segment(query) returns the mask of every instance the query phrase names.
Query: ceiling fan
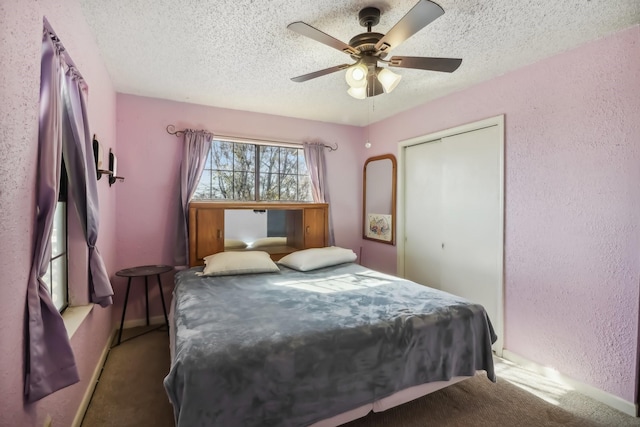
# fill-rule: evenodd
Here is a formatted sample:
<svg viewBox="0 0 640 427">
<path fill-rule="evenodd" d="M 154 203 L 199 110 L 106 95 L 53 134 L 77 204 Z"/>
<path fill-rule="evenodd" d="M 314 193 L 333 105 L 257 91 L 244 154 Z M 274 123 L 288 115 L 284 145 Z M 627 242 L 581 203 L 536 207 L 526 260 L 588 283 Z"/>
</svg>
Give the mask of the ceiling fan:
<svg viewBox="0 0 640 427">
<path fill-rule="evenodd" d="M 428 0 L 420 0 L 412 9 L 385 34 L 372 32 L 371 28 L 380 22 L 380 10 L 375 7 L 366 7 L 359 12 L 359 24 L 367 28 L 367 32 L 356 35 L 347 44 L 303 22 L 290 23 L 286 28 L 348 54 L 356 62 L 352 64 L 343 64 L 292 78 L 293 82 L 302 82 L 342 70 L 347 69 L 345 77 L 350 87 L 347 93 L 358 99 L 363 99 L 392 91 L 400 81 L 401 76 L 391 71 L 388 67 L 409 68 L 452 73 L 461 65 L 462 59 L 427 57 L 393 56 L 388 60 L 384 59 L 390 51 L 442 15 L 444 11 L 439 5 Z M 379 62 L 386 65 L 386 67 L 377 66 Z"/>
</svg>

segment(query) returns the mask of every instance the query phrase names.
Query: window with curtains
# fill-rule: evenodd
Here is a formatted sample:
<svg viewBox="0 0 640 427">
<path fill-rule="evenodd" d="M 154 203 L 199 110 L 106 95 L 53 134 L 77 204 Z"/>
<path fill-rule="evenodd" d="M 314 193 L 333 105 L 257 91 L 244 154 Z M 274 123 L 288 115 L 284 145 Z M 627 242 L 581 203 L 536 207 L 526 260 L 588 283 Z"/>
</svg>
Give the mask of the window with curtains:
<svg viewBox="0 0 640 427">
<path fill-rule="evenodd" d="M 46 283 L 54 305 L 61 313 L 68 306 L 68 280 L 67 269 L 68 265 L 67 236 L 67 198 L 68 200 L 67 184 L 68 180 L 64 163 L 62 161 L 61 168 L 59 194 L 55 209 L 51 238 L 51 249 L 47 271 L 43 278 L 44 282 Z"/>
<path fill-rule="evenodd" d="M 112 304 L 113 292 L 105 265 L 97 248 L 99 204 L 95 166 L 92 151 L 86 101 L 87 85 L 47 20 L 43 17 L 38 128 L 37 172 L 35 195 L 36 212 L 33 218 L 34 238 L 30 273 L 26 289 L 26 318 L 24 324 L 25 347 L 23 365 L 24 385 L 23 394 L 25 403 L 30 404 L 80 380 L 67 329 L 60 312 L 67 304 L 68 268 L 67 217 L 74 228 L 78 225 L 88 249 L 88 274 L 73 283 L 82 286 L 90 301 L 104 307 Z M 78 215 L 69 215 L 69 201 Z"/>
<path fill-rule="evenodd" d="M 273 201 L 312 201 L 310 177 L 306 167 L 303 149 L 279 146 L 214 140 L 193 199 L 198 200 Z"/>
</svg>

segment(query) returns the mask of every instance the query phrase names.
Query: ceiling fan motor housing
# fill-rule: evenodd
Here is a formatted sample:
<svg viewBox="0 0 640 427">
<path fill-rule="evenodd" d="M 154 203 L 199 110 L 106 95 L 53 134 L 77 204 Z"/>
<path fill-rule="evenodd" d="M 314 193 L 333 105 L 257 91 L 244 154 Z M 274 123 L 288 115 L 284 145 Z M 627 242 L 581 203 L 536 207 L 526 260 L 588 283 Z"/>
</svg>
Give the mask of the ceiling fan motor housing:
<svg viewBox="0 0 640 427">
<path fill-rule="evenodd" d="M 368 55 L 375 55 L 382 58 L 387 55 L 382 52 L 377 52 L 375 47 L 378 42 L 385 35 L 371 31 L 371 27 L 377 25 L 380 20 L 380 10 L 375 7 L 366 7 L 359 11 L 359 22 L 361 26 L 366 27 L 368 32 L 359 34 L 355 36 L 350 40 L 349 45 L 358 50 L 361 54 Z M 358 55 L 351 55 L 354 60 L 358 59 Z"/>
<path fill-rule="evenodd" d="M 377 25 L 380 20 L 380 10 L 375 7 L 367 7 L 360 10 L 359 15 L 359 22 L 362 27 L 367 27 L 368 31 L 371 31 L 371 27 Z"/>
<path fill-rule="evenodd" d="M 362 33 L 355 36 L 350 40 L 349 45 L 358 50 L 362 54 L 367 55 L 375 55 L 383 58 L 387 54 L 381 51 L 378 56 L 375 48 L 377 43 L 384 35 L 379 33 L 371 32 L 365 32 L 367 33 Z M 357 59 L 357 56 L 352 55 L 352 59 Z"/>
</svg>

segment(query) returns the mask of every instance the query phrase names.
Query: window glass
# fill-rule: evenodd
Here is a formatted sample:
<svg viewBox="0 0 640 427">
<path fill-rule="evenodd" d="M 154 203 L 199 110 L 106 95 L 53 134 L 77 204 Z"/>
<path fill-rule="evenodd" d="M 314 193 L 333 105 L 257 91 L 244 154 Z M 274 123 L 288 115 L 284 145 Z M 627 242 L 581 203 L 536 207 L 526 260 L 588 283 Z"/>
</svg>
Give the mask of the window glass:
<svg viewBox="0 0 640 427">
<path fill-rule="evenodd" d="M 54 305 L 60 312 L 67 304 L 67 263 L 66 254 L 53 259 L 50 264 L 51 268 L 51 293 Z"/>
<path fill-rule="evenodd" d="M 308 176 L 308 172 L 304 155 L 304 153 L 301 149 L 299 153 L 298 151 L 298 172 L 301 176 L 302 175 Z"/>
<path fill-rule="evenodd" d="M 201 178 L 194 194 L 194 199 L 211 199 L 213 198 L 211 194 L 212 188 L 212 172 L 210 168 L 203 170 Z"/>
<path fill-rule="evenodd" d="M 68 277 L 67 273 L 68 265 L 67 239 L 68 185 L 68 178 L 64 161 L 61 161 L 61 169 L 58 199 L 54 216 L 54 222 L 52 232 L 52 247 L 51 260 L 49 265 L 50 279 L 50 291 L 54 305 L 61 312 L 68 306 Z"/>
<path fill-rule="evenodd" d="M 310 181 L 304 160 L 304 152 L 302 148 L 297 148 L 219 141 L 213 141 L 211 150 L 205 164 L 204 170 L 193 198 L 197 200 L 206 200 L 210 199 L 248 201 L 312 201 Z"/>
<path fill-rule="evenodd" d="M 297 175 L 283 174 L 282 173 L 280 181 L 281 195 L 281 199 L 286 200 L 297 200 L 297 188 L 298 190 L 297 181 Z"/>
<path fill-rule="evenodd" d="M 210 197 L 212 199 L 233 199 L 233 172 L 228 172 L 212 170 L 211 186 Z"/>
<path fill-rule="evenodd" d="M 256 167 L 255 162 L 255 154 L 256 150 L 254 145 L 244 144 L 233 144 L 233 166 L 234 172 L 240 171 L 247 172 L 255 172 Z"/>
<path fill-rule="evenodd" d="M 53 229 L 51 239 L 52 258 L 56 257 L 65 253 L 66 251 L 66 203 L 63 201 L 58 201 L 54 215 Z"/>
<path fill-rule="evenodd" d="M 52 298 L 54 306 L 61 312 L 68 306 L 68 291 L 67 268 L 68 264 L 67 249 L 67 209 L 66 194 L 66 185 L 61 187 L 61 196 L 55 207 L 53 226 L 51 237 L 51 252 L 47 271 L 43 279 Z"/>
<path fill-rule="evenodd" d="M 220 141 L 213 141 L 208 161 L 209 167 L 210 169 L 214 169 L 226 171 L 233 171 L 233 143 L 231 143 Z"/>
<path fill-rule="evenodd" d="M 234 189 L 233 194 L 233 200 L 239 200 L 246 201 L 255 200 L 255 173 L 243 172 L 234 172 L 233 177 L 233 185 Z"/>
<path fill-rule="evenodd" d="M 279 175 L 274 173 L 260 173 L 260 192 L 259 196 L 260 200 L 279 200 L 279 183 L 278 179 Z"/>
</svg>

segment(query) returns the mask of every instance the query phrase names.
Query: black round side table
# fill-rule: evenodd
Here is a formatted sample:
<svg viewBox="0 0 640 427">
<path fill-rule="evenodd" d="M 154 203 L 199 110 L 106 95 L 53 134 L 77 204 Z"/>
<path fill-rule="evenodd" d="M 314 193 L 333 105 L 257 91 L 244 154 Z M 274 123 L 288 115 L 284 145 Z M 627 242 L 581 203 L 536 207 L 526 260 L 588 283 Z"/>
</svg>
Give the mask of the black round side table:
<svg viewBox="0 0 640 427">
<path fill-rule="evenodd" d="M 146 325 L 149 326 L 149 314 L 148 291 L 148 277 L 155 275 L 158 283 L 167 330 L 168 331 L 169 326 L 168 319 L 161 282 L 160 275 L 174 270 L 174 266 L 164 265 L 147 265 L 143 266 L 138 266 L 120 270 L 115 273 L 118 276 L 128 278 L 127 287 L 123 309 L 117 345 L 119 345 L 121 341 L 122 332 L 128 300 L 131 282 L 133 277 L 144 277 L 145 291 L 146 321 Z"/>
</svg>

